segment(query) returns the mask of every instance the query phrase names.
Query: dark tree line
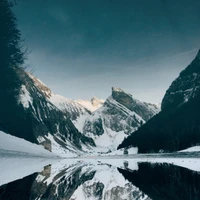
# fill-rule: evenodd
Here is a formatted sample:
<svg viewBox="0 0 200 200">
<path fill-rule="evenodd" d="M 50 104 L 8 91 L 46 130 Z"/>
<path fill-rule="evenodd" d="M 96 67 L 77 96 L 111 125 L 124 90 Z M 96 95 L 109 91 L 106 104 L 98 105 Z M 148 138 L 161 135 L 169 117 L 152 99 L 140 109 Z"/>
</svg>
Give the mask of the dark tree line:
<svg viewBox="0 0 200 200">
<path fill-rule="evenodd" d="M 200 116 L 199 118 L 200 108 L 199 104 L 200 100 L 200 95 L 197 95 L 196 97 L 183 105 L 177 108 L 170 110 L 166 110 L 162 111 L 157 115 L 151 119 L 145 124 L 137 131 L 133 133 L 120 144 L 118 148 L 121 148 L 131 146 L 137 146 L 140 153 L 147 153 L 158 152 L 163 149 L 166 152 L 171 152 L 184 149 L 195 145 L 200 144 Z"/>
<path fill-rule="evenodd" d="M 24 110 L 22 106 L 18 104 L 18 99 L 20 94 L 20 90 L 22 82 L 20 79 L 19 72 L 23 69 L 24 59 L 24 52 L 22 51 L 22 47 L 21 34 L 19 29 L 18 29 L 16 21 L 17 21 L 12 9 L 14 5 L 14 2 L 6 0 L 0 0 L 0 114 L 0 130 L 16 135 L 20 133 L 19 128 L 23 126 L 25 117 L 23 112 Z"/>
<path fill-rule="evenodd" d="M 12 2 L 8 2 L 7 0 L 0 0 L 0 24 L 1 28 L 0 35 L 0 53 L 1 57 L 0 66 L 0 89 L 7 92 L 14 93 L 17 95 L 17 92 L 19 92 L 20 82 L 17 76 L 16 75 L 16 69 L 21 68 L 24 62 L 24 54 L 21 49 L 21 35 L 16 23 L 16 18 L 12 10 L 13 4 Z"/>
</svg>

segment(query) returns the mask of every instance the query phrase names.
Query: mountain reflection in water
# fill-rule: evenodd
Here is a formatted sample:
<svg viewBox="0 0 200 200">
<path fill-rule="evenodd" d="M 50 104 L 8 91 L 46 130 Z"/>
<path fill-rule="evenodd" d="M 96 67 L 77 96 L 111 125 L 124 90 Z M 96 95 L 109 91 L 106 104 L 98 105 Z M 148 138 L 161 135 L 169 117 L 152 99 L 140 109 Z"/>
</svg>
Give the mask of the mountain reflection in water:
<svg viewBox="0 0 200 200">
<path fill-rule="evenodd" d="M 60 161 L 55 164 L 45 166 L 43 171 L 39 173 L 35 173 L 24 178 L 0 186 L 0 200 L 72 200 L 152 200 L 200 200 L 200 174 L 197 172 L 170 164 L 146 163 L 138 163 L 134 161 L 113 161 L 104 159 L 106 160 L 96 161 L 66 160 Z"/>
</svg>

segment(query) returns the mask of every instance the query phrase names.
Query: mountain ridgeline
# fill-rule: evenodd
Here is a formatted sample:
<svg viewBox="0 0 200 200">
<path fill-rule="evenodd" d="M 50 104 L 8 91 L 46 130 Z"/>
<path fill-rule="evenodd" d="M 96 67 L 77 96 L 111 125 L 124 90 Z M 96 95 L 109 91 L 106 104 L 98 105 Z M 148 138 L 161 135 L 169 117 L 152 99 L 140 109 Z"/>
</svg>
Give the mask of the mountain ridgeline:
<svg viewBox="0 0 200 200">
<path fill-rule="evenodd" d="M 92 138 L 97 146 L 105 150 L 115 150 L 120 142 L 131 133 L 136 130 L 150 118 L 159 112 L 161 110 L 155 105 L 145 103 L 133 98 L 131 95 L 125 92 L 121 88 L 112 87 L 112 95 L 108 97 L 101 107 L 94 111 L 88 116 L 82 118 L 78 118 L 75 124 L 79 130 L 81 132 L 85 135 Z M 84 122 L 81 127 L 81 122 L 84 118 Z"/>
<path fill-rule="evenodd" d="M 186 69 L 181 72 L 178 78 L 174 81 L 166 92 L 161 104 L 162 111 L 151 119 L 137 131 L 131 135 L 120 144 L 118 148 L 133 146 L 138 147 L 140 153 L 156 152 L 163 151 L 169 152 L 181 150 L 189 147 L 194 146 L 200 143 L 200 116 L 199 118 L 200 108 L 199 104 L 200 100 L 200 50 L 196 57 Z"/>
<path fill-rule="evenodd" d="M 106 101 L 100 100 L 95 97 L 90 101 L 74 100 L 68 99 L 53 93 L 46 85 L 36 78 L 22 69 L 18 69 L 16 72 L 16 76 L 20 81 L 20 89 L 19 94 L 12 103 L 4 103 L 9 114 L 5 119 L 5 115 L 0 115 L 1 125 L 1 130 L 34 143 L 41 144 L 47 149 L 58 154 L 70 155 L 74 156 L 86 152 L 106 152 L 115 150 L 120 142 L 131 133 L 136 130 L 150 118 L 159 112 L 159 108 L 155 105 L 142 102 L 133 98 L 131 95 L 126 93 L 119 88 L 112 88 L 112 94 Z"/>
<path fill-rule="evenodd" d="M 95 145 L 92 139 L 85 136 L 78 131 L 67 115 L 61 111 L 47 99 L 43 92 L 36 86 L 30 75 L 23 70 L 18 70 L 17 75 L 21 81 L 21 86 L 20 93 L 15 103 L 9 113 L 13 113 L 17 113 L 18 116 L 12 117 L 12 114 L 7 122 L 3 121 L 4 120 L 3 115 L 1 120 L 7 132 L 13 135 L 18 137 L 23 138 L 31 142 L 42 144 L 45 148 L 51 151 L 58 151 L 62 149 L 65 153 L 72 152 L 77 153 L 82 150 L 82 145 L 91 146 L 95 146 Z"/>
<path fill-rule="evenodd" d="M 106 101 L 93 97 L 91 101 L 75 100 L 68 99 L 59 95 L 55 94 L 43 83 L 40 80 L 29 74 L 28 73 L 28 77 L 32 80 L 34 85 L 40 92 L 42 96 L 44 96 L 49 105 L 54 106 L 53 110 L 57 108 L 57 112 L 62 112 L 68 120 L 70 120 L 85 140 L 90 144 L 89 148 L 83 141 L 81 147 L 87 151 L 94 152 L 94 148 L 96 148 L 98 152 L 105 152 L 115 150 L 120 142 L 132 132 L 136 130 L 151 117 L 156 114 L 160 111 L 156 105 L 145 103 L 135 99 L 129 94 L 125 93 L 124 91 L 119 88 L 112 87 L 112 95 L 106 99 Z M 40 137 L 40 140 L 43 142 L 44 138 Z M 45 110 L 49 106 L 42 108 Z M 71 131 L 71 134 L 76 134 L 72 131 Z M 79 144 L 78 139 L 77 140 L 77 144 Z M 54 132 L 58 132 L 55 129 Z M 66 126 L 68 127 L 69 122 Z"/>
<path fill-rule="evenodd" d="M 38 79 L 19 66 L 23 64 L 22 58 L 15 64 L 20 67 L 9 67 L 13 63 L 4 63 L 7 67 L 1 74 L 1 100 L 0 109 L 2 114 L 0 116 L 0 130 L 15 136 L 37 144 L 41 144 L 50 151 L 57 152 L 58 154 L 75 155 L 87 152 L 93 152 L 94 148 L 99 147 L 98 151 L 102 151 L 106 152 L 110 150 L 115 150 L 119 143 L 132 132 L 136 130 L 160 110 L 154 105 L 142 102 L 133 98 L 128 94 L 119 88 L 112 88 L 112 95 L 106 101 L 93 97 L 91 101 L 75 100 L 68 99 L 55 94 L 43 83 Z M 9 55 L 11 60 L 14 55 Z M 22 56 L 20 51 L 16 53 Z"/>
</svg>

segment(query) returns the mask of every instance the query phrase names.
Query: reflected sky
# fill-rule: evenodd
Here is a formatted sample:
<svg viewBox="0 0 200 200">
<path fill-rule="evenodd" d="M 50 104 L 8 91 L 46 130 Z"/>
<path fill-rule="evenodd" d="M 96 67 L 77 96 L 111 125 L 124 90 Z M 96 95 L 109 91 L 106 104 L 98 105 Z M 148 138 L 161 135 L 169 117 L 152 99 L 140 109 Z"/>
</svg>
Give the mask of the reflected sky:
<svg viewBox="0 0 200 200">
<path fill-rule="evenodd" d="M 198 167 L 200 163 L 199 159 L 179 159 L 175 158 L 167 159 L 164 164 L 162 159 L 158 160 L 149 159 L 149 161 L 136 159 L 109 159 L 93 160 L 89 159 L 83 160 L 77 160 L 70 159 L 51 161 L 54 164 L 49 164 L 44 167 L 43 170 L 35 169 L 33 170 L 31 175 L 16 180 L 14 179 L 8 183 L 0 186 L 0 199 L 10 200 L 14 198 L 16 200 L 34 199 L 49 200 L 64 200 L 96 200 L 131 200 L 135 199 L 140 200 L 165 200 L 163 199 L 195 200 L 199 198 L 200 192 L 200 176 L 198 172 L 190 167 L 189 166 L 189 162 L 191 167 L 195 163 Z M 20 172 L 18 171 L 8 169 L 3 171 L 9 176 Z M 22 159 L 20 163 L 22 168 L 31 168 L 31 165 L 26 165 Z M 42 164 L 40 160 L 34 160 L 35 163 Z M 177 164 L 183 167 L 170 164 L 171 163 Z"/>
</svg>

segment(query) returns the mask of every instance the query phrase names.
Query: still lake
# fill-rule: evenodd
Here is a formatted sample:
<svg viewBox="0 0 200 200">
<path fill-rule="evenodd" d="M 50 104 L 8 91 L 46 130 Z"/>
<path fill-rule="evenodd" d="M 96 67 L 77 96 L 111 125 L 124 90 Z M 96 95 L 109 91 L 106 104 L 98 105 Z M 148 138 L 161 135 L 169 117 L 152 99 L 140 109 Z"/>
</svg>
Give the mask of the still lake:
<svg viewBox="0 0 200 200">
<path fill-rule="evenodd" d="M 181 159 L 174 158 L 168 159 L 151 159 L 147 160 L 139 159 L 100 159 L 69 159 L 48 161 L 33 159 L 15 159 L 0 161 L 0 168 L 1 172 L 0 179 L 0 200 L 200 200 L 200 163 L 199 159 Z M 38 166 L 37 162 L 44 166 L 41 169 L 33 166 Z"/>
</svg>

